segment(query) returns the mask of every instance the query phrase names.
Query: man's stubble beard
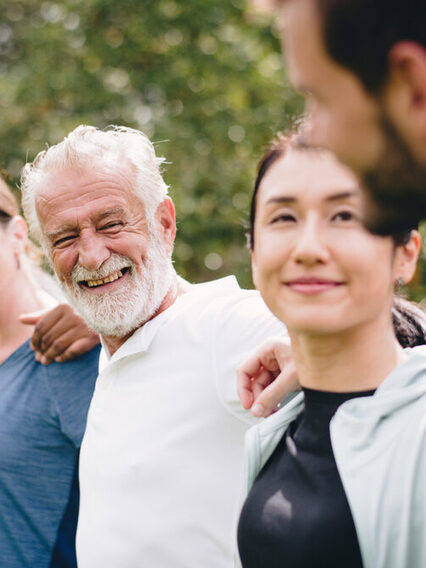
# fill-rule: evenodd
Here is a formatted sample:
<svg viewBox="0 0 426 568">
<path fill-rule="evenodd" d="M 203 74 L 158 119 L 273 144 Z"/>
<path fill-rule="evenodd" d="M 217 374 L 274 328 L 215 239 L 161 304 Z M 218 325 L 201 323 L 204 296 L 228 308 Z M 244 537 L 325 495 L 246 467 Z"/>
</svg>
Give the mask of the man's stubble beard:
<svg viewBox="0 0 426 568">
<path fill-rule="evenodd" d="M 365 223 L 367 228 L 374 233 L 382 235 L 389 235 L 406 231 L 416 227 L 421 219 L 426 218 L 426 165 L 420 164 L 388 118 L 382 114 L 381 121 L 381 126 L 386 142 L 385 147 L 380 158 L 373 168 L 364 172 L 362 176 L 367 194 L 367 203 Z"/>
<path fill-rule="evenodd" d="M 88 271 L 78 266 L 74 267 L 72 275 L 73 284 L 71 288 L 65 283 L 61 281 L 61 286 L 70 303 L 80 314 L 90 328 L 105 337 L 126 337 L 151 318 L 159 308 L 171 286 L 174 271 L 171 259 L 166 253 L 161 243 L 156 239 L 152 239 L 142 267 L 143 273 L 139 273 L 135 265 L 128 257 L 117 254 L 113 254 L 98 271 Z M 123 276 L 128 281 L 118 291 L 96 295 L 82 289 L 77 282 L 83 279 L 97 280 L 124 267 L 130 267 L 128 275 Z"/>
</svg>

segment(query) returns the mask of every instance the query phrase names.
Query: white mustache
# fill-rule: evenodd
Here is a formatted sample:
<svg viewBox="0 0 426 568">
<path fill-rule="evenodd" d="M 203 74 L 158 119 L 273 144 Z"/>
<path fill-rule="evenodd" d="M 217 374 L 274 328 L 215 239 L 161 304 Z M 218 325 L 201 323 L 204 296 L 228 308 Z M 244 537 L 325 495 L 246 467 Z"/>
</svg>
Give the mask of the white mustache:
<svg viewBox="0 0 426 568">
<path fill-rule="evenodd" d="M 115 253 L 103 263 L 103 265 L 97 270 L 89 270 L 79 265 L 75 265 L 72 271 L 71 276 L 73 284 L 77 284 L 81 281 L 94 280 L 99 280 L 105 278 L 115 272 L 124 268 L 133 268 L 134 264 L 128 257 Z"/>
</svg>

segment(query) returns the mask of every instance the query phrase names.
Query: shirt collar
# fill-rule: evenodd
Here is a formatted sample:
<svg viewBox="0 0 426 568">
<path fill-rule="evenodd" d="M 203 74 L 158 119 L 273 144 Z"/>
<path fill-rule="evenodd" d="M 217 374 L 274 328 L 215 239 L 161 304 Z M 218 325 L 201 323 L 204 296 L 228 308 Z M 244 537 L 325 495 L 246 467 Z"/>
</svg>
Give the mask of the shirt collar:
<svg viewBox="0 0 426 568">
<path fill-rule="evenodd" d="M 159 330 L 170 318 L 188 294 L 203 292 L 212 288 L 216 290 L 229 289 L 240 289 L 235 276 L 228 276 L 217 280 L 199 284 L 192 285 L 191 289 L 187 293 L 180 295 L 171 306 L 147 322 L 135 331 L 115 353 L 111 356 L 105 343 L 101 336 L 101 342 L 102 348 L 99 361 L 99 372 L 103 371 L 108 366 L 128 356 L 148 350 L 155 336 Z"/>
</svg>

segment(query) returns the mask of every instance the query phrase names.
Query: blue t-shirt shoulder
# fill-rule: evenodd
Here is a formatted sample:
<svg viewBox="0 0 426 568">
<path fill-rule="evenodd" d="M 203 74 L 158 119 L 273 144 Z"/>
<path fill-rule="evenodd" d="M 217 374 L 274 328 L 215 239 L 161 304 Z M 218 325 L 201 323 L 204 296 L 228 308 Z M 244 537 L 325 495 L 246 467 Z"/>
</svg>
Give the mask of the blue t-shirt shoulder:
<svg viewBox="0 0 426 568">
<path fill-rule="evenodd" d="M 55 404 L 62 431 L 76 446 L 80 447 L 85 428 L 88 410 L 93 393 L 98 372 L 98 366 L 100 346 L 96 346 L 92 350 L 77 358 L 64 363 L 58 363 L 54 362 L 47 366 L 43 367 L 45 373 L 46 385 Z"/>
<path fill-rule="evenodd" d="M 26 342 L 0 365 L 0 446 L 2 450 L 0 454 L 0 564 L 3 568 L 48 567 L 58 528 L 68 500 L 77 453 L 83 436 L 88 408 L 93 392 L 98 370 L 99 346 L 93 349 L 81 357 L 69 362 L 44 366 L 35 361 L 34 353 Z"/>
</svg>

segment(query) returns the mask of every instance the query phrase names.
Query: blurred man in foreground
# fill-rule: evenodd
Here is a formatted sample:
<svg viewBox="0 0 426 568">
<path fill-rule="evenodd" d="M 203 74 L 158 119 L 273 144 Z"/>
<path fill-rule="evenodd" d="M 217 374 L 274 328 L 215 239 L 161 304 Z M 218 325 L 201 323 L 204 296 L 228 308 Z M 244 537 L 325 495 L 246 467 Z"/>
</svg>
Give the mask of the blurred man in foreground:
<svg viewBox="0 0 426 568">
<path fill-rule="evenodd" d="M 311 125 L 307 137 L 311 144 L 330 148 L 361 177 L 368 195 L 372 198 L 367 209 L 367 225 L 378 233 L 387 234 L 413 226 L 426 216 L 426 7 L 424 0 L 374 0 L 264 0 L 257 0 L 257 4 L 274 4 L 277 9 L 290 76 L 295 88 L 306 94 Z"/>
</svg>

